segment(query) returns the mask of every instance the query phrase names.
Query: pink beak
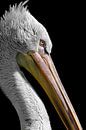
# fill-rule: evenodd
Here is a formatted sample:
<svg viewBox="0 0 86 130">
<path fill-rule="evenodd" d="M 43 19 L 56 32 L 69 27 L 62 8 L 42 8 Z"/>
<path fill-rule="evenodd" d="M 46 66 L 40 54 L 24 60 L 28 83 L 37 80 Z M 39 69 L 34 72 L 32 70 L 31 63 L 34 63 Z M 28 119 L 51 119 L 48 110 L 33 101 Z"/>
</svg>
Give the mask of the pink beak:
<svg viewBox="0 0 86 130">
<path fill-rule="evenodd" d="M 21 54 L 19 53 L 17 57 L 17 61 L 19 65 L 27 69 L 27 71 L 29 71 L 39 83 L 42 87 L 48 96 L 53 105 L 61 119 L 65 126 L 67 130 L 82 130 L 82 128 L 79 121 L 77 116 L 66 92 L 61 82 L 59 77 L 52 60 L 50 56 L 46 54 L 40 54 L 37 52 L 32 52 L 25 54 Z"/>
</svg>

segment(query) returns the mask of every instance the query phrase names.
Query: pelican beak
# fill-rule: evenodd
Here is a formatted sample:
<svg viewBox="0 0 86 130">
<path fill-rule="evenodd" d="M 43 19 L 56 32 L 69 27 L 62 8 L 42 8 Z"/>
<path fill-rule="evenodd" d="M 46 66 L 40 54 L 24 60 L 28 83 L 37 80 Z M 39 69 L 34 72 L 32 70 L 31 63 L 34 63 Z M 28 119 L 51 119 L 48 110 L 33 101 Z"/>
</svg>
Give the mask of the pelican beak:
<svg viewBox="0 0 86 130">
<path fill-rule="evenodd" d="M 50 56 L 51 55 L 44 54 L 40 54 L 37 52 L 29 52 L 31 53 L 23 54 L 19 53 L 17 56 L 17 61 L 19 65 L 23 67 L 32 74 L 35 79 L 37 80 L 44 90 L 48 96 L 57 112 L 65 126 L 67 130 L 82 130 L 82 128 L 79 121 L 77 116 L 71 103 L 63 86 L 61 82 L 59 77 L 52 60 Z"/>
</svg>

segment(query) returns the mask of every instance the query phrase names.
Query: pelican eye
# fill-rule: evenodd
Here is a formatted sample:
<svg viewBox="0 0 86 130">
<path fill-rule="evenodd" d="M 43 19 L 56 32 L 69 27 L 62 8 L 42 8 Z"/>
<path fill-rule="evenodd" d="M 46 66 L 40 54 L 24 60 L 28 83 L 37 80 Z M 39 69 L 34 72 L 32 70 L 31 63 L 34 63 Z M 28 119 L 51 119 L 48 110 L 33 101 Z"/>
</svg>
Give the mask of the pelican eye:
<svg viewBox="0 0 86 130">
<path fill-rule="evenodd" d="M 44 40 L 40 39 L 40 43 L 39 44 L 40 46 L 45 48 L 46 44 Z"/>
<path fill-rule="evenodd" d="M 40 51 L 38 52 L 43 54 L 46 53 L 48 54 L 48 53 L 46 49 L 46 42 L 44 40 L 40 39 L 38 51 Z"/>
</svg>

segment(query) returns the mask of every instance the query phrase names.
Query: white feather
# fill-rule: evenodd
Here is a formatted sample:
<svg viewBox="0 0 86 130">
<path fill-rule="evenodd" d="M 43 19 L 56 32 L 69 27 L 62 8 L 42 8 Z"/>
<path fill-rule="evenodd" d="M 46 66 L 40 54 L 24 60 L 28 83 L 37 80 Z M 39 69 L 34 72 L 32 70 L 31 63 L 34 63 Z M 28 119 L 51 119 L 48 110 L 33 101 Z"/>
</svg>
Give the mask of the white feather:
<svg viewBox="0 0 86 130">
<path fill-rule="evenodd" d="M 16 5 L 12 7 L 10 7 L 10 11 L 6 12 L 1 19 L 0 24 L 0 84 L 1 88 L 5 94 L 9 99 L 12 103 L 18 113 L 20 119 L 21 125 L 21 130 L 51 130 L 49 118 L 45 107 L 43 103 L 30 84 L 24 77 L 20 71 L 20 70 L 17 65 L 16 60 L 16 56 L 18 52 L 26 52 L 30 50 L 32 50 L 37 51 L 38 49 L 39 44 L 39 40 L 42 39 L 44 40 L 46 44 L 46 48 L 49 53 L 51 52 L 52 44 L 50 39 L 46 30 L 30 13 L 27 9 L 27 7 L 23 8 L 24 4 L 20 2 L 19 6 Z"/>
</svg>

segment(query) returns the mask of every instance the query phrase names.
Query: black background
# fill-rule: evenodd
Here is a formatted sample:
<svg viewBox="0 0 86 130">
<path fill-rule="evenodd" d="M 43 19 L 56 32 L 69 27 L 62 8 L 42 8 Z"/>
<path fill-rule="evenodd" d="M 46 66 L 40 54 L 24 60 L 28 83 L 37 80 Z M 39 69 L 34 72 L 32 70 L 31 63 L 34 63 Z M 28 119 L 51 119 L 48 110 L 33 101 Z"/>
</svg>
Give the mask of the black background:
<svg viewBox="0 0 86 130">
<path fill-rule="evenodd" d="M 83 127 L 83 129 L 86 129 L 86 113 L 85 108 L 86 110 L 85 104 L 86 100 L 85 87 L 86 86 L 85 79 L 85 51 L 86 51 L 84 43 L 86 43 L 84 40 L 85 38 L 85 34 L 86 30 L 84 28 L 84 22 L 85 18 L 84 11 L 84 3 L 80 3 L 70 2 L 70 3 L 54 1 L 38 0 L 30 0 L 28 3 L 28 8 L 34 17 L 46 27 L 48 31 L 53 44 L 52 54 L 51 55 L 55 64 L 62 82 L 66 90 L 75 109 L 81 123 Z M 16 112 L 9 101 L 3 94 L 0 90 L 0 129 L 5 130 L 3 129 L 16 130 L 20 130 L 19 120 Z M 39 90 L 37 90 L 40 96 L 44 102 L 50 117 L 51 123 L 53 130 L 57 130 L 57 129 L 61 130 L 65 129 L 62 123 L 56 113 L 53 107 L 46 96 L 43 91 L 41 91 L 41 95 Z M 10 4 L 12 5 L 15 3 L 19 3 L 22 1 L 14 0 L 15 1 L 9 0 L 3 0 L 0 4 L 0 16 L 4 15 L 5 10 L 8 10 Z M 27 75 L 27 72 L 24 73 Z M 35 81 L 32 83 L 35 84 Z"/>
</svg>

